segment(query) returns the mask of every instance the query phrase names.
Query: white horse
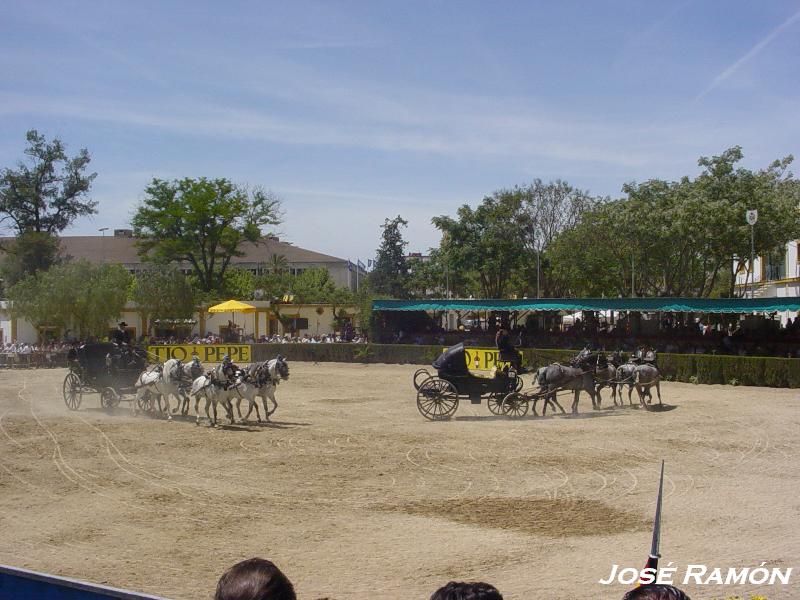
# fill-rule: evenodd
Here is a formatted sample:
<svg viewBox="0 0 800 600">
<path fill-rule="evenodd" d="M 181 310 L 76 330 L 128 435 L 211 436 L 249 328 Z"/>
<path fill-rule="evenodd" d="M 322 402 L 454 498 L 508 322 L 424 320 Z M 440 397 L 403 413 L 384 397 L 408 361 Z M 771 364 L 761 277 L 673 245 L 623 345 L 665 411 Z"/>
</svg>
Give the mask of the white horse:
<svg viewBox="0 0 800 600">
<path fill-rule="evenodd" d="M 179 384 L 179 399 L 178 406 L 171 412 L 176 413 L 180 410 L 183 416 L 188 415 L 190 401 L 187 392 L 194 380 L 203 374 L 202 364 L 197 356 L 193 356 L 192 360 L 186 364 L 181 364 L 180 369 L 175 371 Z"/>
<path fill-rule="evenodd" d="M 189 396 L 194 397 L 195 401 L 196 424 L 200 424 L 199 402 L 202 397 L 206 400 L 205 407 L 205 412 L 208 419 L 209 423 L 215 427 L 217 426 L 217 404 L 222 404 L 225 409 L 231 425 L 234 424 L 234 420 L 233 411 L 230 399 L 235 392 L 235 384 L 226 388 L 225 381 L 217 378 L 212 370 L 196 378 L 193 382 Z M 213 406 L 213 421 L 209 413 L 209 406 Z"/>
<path fill-rule="evenodd" d="M 275 395 L 276 388 L 281 380 L 287 380 L 289 376 L 289 367 L 287 361 L 280 354 L 276 358 L 259 363 L 252 363 L 242 368 L 247 375 L 246 385 L 239 388 L 240 397 L 237 401 L 237 411 L 240 419 L 243 423 L 248 419 L 254 407 L 255 408 L 259 424 L 261 421 L 257 405 L 255 399 L 257 395 L 261 397 L 266 422 L 277 409 L 278 404 Z M 248 400 L 249 406 L 247 413 L 243 419 L 241 415 L 240 406 L 242 398 Z M 272 410 L 268 410 L 267 399 L 272 402 Z"/>
<path fill-rule="evenodd" d="M 136 401 L 138 405 L 140 399 L 147 393 L 155 395 L 158 399 L 158 410 L 166 415 L 168 420 L 171 420 L 169 396 L 174 395 L 181 402 L 180 378 L 178 374 L 182 372 L 183 364 L 179 359 L 169 359 L 163 365 L 151 368 L 141 373 L 135 385 L 137 389 Z M 164 398 L 165 407 L 161 405 Z"/>
</svg>

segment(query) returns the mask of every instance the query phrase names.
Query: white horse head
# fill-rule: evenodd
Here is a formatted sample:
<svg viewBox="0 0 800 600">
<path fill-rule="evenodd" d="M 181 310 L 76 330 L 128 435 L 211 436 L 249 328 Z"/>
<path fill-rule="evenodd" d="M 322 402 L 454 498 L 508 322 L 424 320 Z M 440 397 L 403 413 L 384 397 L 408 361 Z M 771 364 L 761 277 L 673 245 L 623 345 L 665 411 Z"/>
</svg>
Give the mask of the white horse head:
<svg viewBox="0 0 800 600">
<path fill-rule="evenodd" d="M 267 361 L 267 371 L 272 382 L 277 383 L 281 380 L 287 380 L 289 376 L 289 367 L 285 359 L 280 354 L 274 359 Z"/>
</svg>

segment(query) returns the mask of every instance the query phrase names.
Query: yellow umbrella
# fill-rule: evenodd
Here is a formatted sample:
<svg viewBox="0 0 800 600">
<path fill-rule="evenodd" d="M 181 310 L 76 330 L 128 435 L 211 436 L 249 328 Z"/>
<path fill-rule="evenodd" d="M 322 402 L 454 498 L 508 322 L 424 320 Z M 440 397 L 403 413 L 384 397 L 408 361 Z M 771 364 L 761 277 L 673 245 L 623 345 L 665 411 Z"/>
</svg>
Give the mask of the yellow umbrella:
<svg viewBox="0 0 800 600">
<path fill-rule="evenodd" d="M 246 303 L 235 300 L 228 300 L 228 301 L 212 306 L 207 309 L 207 313 L 222 313 L 227 312 L 236 313 L 234 312 L 248 313 L 256 311 L 256 307 L 253 306 Z"/>
<path fill-rule="evenodd" d="M 251 313 L 256 311 L 256 307 L 253 306 L 246 303 L 235 300 L 228 300 L 228 301 L 212 306 L 207 309 L 207 313 L 223 313 L 230 312 L 232 316 L 232 320 L 235 322 L 234 313 L 238 312 L 243 313 Z"/>
</svg>

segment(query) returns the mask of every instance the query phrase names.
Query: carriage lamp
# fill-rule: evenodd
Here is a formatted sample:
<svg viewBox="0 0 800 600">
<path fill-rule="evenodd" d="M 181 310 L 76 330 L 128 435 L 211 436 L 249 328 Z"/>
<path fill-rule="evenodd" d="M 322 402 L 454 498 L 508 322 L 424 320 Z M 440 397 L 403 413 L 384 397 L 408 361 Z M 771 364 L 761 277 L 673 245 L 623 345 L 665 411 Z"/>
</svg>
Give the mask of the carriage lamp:
<svg viewBox="0 0 800 600">
<path fill-rule="evenodd" d="M 479 357 L 477 353 L 476 352 L 474 359 L 474 365 L 475 369 L 478 369 L 479 367 Z"/>
</svg>

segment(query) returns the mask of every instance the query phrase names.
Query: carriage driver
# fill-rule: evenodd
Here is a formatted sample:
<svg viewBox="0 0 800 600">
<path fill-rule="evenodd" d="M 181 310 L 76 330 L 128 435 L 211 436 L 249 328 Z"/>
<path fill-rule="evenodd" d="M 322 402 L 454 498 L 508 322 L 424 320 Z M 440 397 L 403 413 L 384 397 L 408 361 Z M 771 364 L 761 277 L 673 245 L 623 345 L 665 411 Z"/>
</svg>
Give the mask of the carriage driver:
<svg viewBox="0 0 800 600">
<path fill-rule="evenodd" d="M 124 344 L 130 345 L 130 333 L 126 329 L 127 323 L 123 321 L 118 324 L 117 329 L 113 333 L 112 337 L 114 342 L 120 347 Z"/>
<path fill-rule="evenodd" d="M 502 328 L 496 333 L 496 346 L 499 351 L 499 360 L 509 362 L 518 373 L 521 373 L 521 358 L 519 352 L 517 352 L 506 329 Z"/>
</svg>

